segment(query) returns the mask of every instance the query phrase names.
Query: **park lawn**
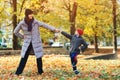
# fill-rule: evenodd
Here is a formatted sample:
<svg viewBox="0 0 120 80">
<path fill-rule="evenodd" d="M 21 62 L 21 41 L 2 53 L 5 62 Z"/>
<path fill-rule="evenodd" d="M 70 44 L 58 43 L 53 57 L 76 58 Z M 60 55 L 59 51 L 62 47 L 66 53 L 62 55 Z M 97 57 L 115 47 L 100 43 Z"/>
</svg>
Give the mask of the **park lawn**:
<svg viewBox="0 0 120 80">
<path fill-rule="evenodd" d="M 71 66 L 69 57 L 61 56 L 62 55 L 57 55 L 51 54 L 53 55 L 46 55 L 43 57 L 43 61 L 44 73 L 41 75 L 37 75 L 37 69 L 36 60 L 35 56 L 29 56 L 29 58 L 25 68 L 21 76 L 15 76 L 14 74 L 19 63 L 20 57 L 19 55 L 4 56 L 0 56 L 0 80 L 120 80 L 120 60 L 82 60 L 81 57 L 78 56 L 78 62 L 77 67 L 78 65 L 78 70 L 80 70 L 82 74 L 81 76 L 76 76 L 73 72 Z"/>
</svg>

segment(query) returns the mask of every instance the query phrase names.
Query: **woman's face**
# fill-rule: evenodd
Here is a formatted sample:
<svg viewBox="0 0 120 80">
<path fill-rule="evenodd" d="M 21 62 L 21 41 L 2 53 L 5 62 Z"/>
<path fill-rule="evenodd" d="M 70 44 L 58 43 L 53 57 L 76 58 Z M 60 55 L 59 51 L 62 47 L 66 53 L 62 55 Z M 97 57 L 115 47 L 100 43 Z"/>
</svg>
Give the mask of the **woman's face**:
<svg viewBox="0 0 120 80">
<path fill-rule="evenodd" d="M 34 18 L 33 17 L 33 14 L 29 14 L 28 17 L 30 19 Z"/>
</svg>

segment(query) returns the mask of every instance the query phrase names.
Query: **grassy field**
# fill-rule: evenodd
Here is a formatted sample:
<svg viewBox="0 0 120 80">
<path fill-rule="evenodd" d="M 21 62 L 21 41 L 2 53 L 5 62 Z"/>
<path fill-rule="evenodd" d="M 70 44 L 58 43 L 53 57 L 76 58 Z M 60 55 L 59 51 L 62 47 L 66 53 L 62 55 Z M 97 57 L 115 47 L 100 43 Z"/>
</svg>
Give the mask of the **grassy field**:
<svg viewBox="0 0 120 80">
<path fill-rule="evenodd" d="M 80 70 L 82 74 L 81 76 L 76 76 L 73 72 L 71 66 L 69 57 L 62 56 L 58 55 L 46 55 L 43 57 L 43 61 L 44 73 L 41 75 L 37 75 L 37 69 L 36 60 L 35 56 L 29 56 L 29 58 L 25 68 L 23 72 L 20 76 L 15 76 L 14 74 L 19 63 L 20 57 L 19 55 L 14 55 L 10 56 L 0 56 L 0 80 L 120 80 L 120 60 L 81 60 L 81 59 L 78 55 L 78 62 L 77 67 L 78 65 L 78 70 Z"/>
</svg>

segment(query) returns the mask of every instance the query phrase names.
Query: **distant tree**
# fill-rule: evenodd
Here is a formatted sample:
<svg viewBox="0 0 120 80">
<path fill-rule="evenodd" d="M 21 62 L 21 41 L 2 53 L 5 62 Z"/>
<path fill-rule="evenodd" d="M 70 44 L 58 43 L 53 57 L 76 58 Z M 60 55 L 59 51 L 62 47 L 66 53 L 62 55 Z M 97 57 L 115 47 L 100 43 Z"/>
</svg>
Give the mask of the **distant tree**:
<svg viewBox="0 0 120 80">
<path fill-rule="evenodd" d="M 69 12 L 69 16 L 70 30 L 70 34 L 73 35 L 74 35 L 75 31 L 75 27 L 76 21 L 77 12 L 78 4 L 76 0 L 72 1 L 73 0 L 63 0 L 64 6 L 63 4 L 64 7 L 63 8 Z"/>
<path fill-rule="evenodd" d="M 113 47 L 113 52 L 115 55 L 116 58 L 117 56 L 117 33 L 116 20 L 116 7 L 117 3 L 116 5 L 116 0 L 112 0 L 113 8 L 113 43 L 114 49 Z"/>
<path fill-rule="evenodd" d="M 78 9 L 77 25 L 84 29 L 84 32 L 86 36 L 87 34 L 87 38 L 91 38 L 89 40 L 93 41 L 94 40 L 95 49 L 95 53 L 98 53 L 99 52 L 98 48 L 98 44 L 100 41 L 101 38 L 103 42 L 103 38 L 104 40 L 106 36 L 108 37 L 110 36 L 111 38 L 110 30 L 113 28 L 110 28 L 112 24 L 111 25 L 112 21 L 111 22 L 112 18 L 112 12 L 111 7 L 112 9 L 111 5 L 112 5 L 111 1 L 101 0 L 90 0 L 92 1 L 86 0 L 82 1 L 82 0 L 78 2 L 79 6 L 78 4 L 79 8 Z"/>
<path fill-rule="evenodd" d="M 12 0 L 13 14 L 14 12 L 13 17 L 13 30 L 16 28 L 17 24 L 17 14 L 16 16 L 17 10 L 17 0 Z M 13 48 L 14 50 L 18 49 L 18 41 L 17 37 L 13 34 Z"/>
</svg>

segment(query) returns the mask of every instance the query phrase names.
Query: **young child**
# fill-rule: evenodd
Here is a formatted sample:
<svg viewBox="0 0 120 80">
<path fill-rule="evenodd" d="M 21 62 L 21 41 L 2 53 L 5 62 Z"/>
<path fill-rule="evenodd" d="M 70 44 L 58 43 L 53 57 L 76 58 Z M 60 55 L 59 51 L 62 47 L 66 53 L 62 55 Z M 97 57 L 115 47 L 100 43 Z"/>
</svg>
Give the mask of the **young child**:
<svg viewBox="0 0 120 80">
<path fill-rule="evenodd" d="M 78 28 L 75 32 L 75 35 L 70 35 L 63 31 L 61 31 L 61 34 L 70 39 L 70 48 L 69 52 L 70 54 L 71 62 L 73 69 L 73 70 L 76 75 L 80 73 L 77 69 L 76 65 L 77 63 L 77 56 L 80 52 L 84 52 L 85 50 L 88 46 L 88 45 L 84 40 L 82 37 L 83 33 L 83 30 L 79 29 Z"/>
</svg>

